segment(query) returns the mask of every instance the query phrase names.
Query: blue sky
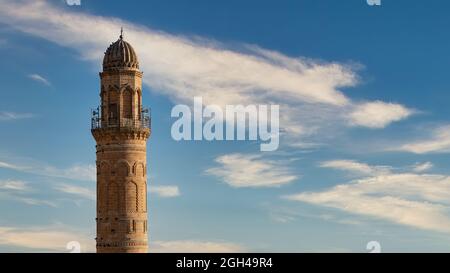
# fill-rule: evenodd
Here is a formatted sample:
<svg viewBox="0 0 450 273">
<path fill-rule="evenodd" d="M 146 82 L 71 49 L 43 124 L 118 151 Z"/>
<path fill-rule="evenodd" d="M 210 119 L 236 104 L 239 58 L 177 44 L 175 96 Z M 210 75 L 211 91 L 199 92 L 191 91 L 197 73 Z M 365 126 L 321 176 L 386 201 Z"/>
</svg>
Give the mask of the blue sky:
<svg viewBox="0 0 450 273">
<path fill-rule="evenodd" d="M 121 25 L 125 27 L 125 37 L 136 49 L 144 75 L 144 104 L 152 108 L 152 135 L 148 145 L 150 242 L 152 251 L 365 252 L 368 241 L 379 241 L 384 252 L 449 251 L 450 215 L 450 178 L 448 154 L 450 150 L 450 129 L 448 101 L 448 72 L 450 40 L 448 33 L 450 4 L 442 1 L 382 1 L 381 7 L 371 7 L 363 0 L 341 1 L 322 0 L 318 1 L 104 1 L 81 0 L 81 6 L 69 6 L 63 1 L 1 1 L 0 5 L 0 51 L 2 56 L 0 102 L 0 251 L 65 251 L 66 242 L 79 241 L 85 251 L 94 251 L 95 219 L 95 143 L 90 133 L 90 109 L 99 104 L 99 73 L 104 50 L 118 38 Z M 175 142 L 169 133 L 174 120 L 170 115 L 172 107 L 179 103 L 191 104 L 193 96 L 202 96 L 206 104 L 268 104 L 274 102 L 280 105 L 280 126 L 283 130 L 279 151 L 262 153 L 257 142 Z"/>
</svg>

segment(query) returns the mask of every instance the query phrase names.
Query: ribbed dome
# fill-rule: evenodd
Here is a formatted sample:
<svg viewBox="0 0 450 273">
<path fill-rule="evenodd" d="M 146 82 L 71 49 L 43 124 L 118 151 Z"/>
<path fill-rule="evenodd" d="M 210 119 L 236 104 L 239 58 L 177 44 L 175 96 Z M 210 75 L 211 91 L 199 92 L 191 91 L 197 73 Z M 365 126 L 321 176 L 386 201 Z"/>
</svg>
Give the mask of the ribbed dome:
<svg viewBox="0 0 450 273">
<path fill-rule="evenodd" d="M 103 62 L 103 71 L 120 70 L 127 69 L 135 70 L 139 70 L 139 64 L 137 56 L 132 46 L 128 42 L 124 41 L 122 35 L 121 35 L 119 40 L 114 43 L 110 45 L 105 54 Z"/>
</svg>

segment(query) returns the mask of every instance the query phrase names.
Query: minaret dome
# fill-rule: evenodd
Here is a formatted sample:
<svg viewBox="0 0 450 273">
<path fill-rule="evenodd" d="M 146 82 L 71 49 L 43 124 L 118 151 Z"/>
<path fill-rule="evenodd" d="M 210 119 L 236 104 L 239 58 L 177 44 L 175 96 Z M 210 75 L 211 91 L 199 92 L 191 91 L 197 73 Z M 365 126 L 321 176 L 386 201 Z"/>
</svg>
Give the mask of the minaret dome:
<svg viewBox="0 0 450 273">
<path fill-rule="evenodd" d="M 126 70 L 139 70 L 139 63 L 137 55 L 135 51 L 131 45 L 123 39 L 123 34 L 121 34 L 119 39 L 115 42 L 111 44 L 105 53 L 103 63 L 103 71 Z"/>
</svg>

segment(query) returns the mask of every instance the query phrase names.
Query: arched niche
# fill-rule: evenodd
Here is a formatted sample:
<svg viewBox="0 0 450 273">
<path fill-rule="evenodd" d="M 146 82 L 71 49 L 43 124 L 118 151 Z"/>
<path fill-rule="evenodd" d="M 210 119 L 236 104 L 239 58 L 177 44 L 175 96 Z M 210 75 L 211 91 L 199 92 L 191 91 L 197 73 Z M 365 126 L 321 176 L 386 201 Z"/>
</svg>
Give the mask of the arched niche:
<svg viewBox="0 0 450 273">
<path fill-rule="evenodd" d="M 138 187 L 136 183 L 132 181 L 128 181 L 126 184 L 126 193 L 125 197 L 126 203 L 126 211 L 129 212 L 137 212 L 138 210 Z"/>
<path fill-rule="evenodd" d="M 114 167 L 116 176 L 122 177 L 126 177 L 129 176 L 130 172 L 130 166 L 128 162 L 124 160 L 120 160 L 120 161 L 116 163 Z"/>
</svg>

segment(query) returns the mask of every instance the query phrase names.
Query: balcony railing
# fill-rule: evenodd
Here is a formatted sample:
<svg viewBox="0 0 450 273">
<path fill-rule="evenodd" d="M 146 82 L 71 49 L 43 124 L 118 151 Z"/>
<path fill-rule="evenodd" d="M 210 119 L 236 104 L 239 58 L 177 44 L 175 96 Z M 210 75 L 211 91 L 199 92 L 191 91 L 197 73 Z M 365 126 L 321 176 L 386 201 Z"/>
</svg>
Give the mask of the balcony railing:
<svg viewBox="0 0 450 273">
<path fill-rule="evenodd" d="M 102 114 L 99 107 L 95 108 L 97 109 L 91 111 L 91 130 L 97 129 L 116 128 L 138 128 L 136 129 L 142 128 L 142 129 L 146 128 L 151 129 L 151 114 L 150 109 L 143 109 L 141 112 L 141 119 L 124 118 L 118 119 L 120 118 L 114 118 L 102 119 Z"/>
</svg>

